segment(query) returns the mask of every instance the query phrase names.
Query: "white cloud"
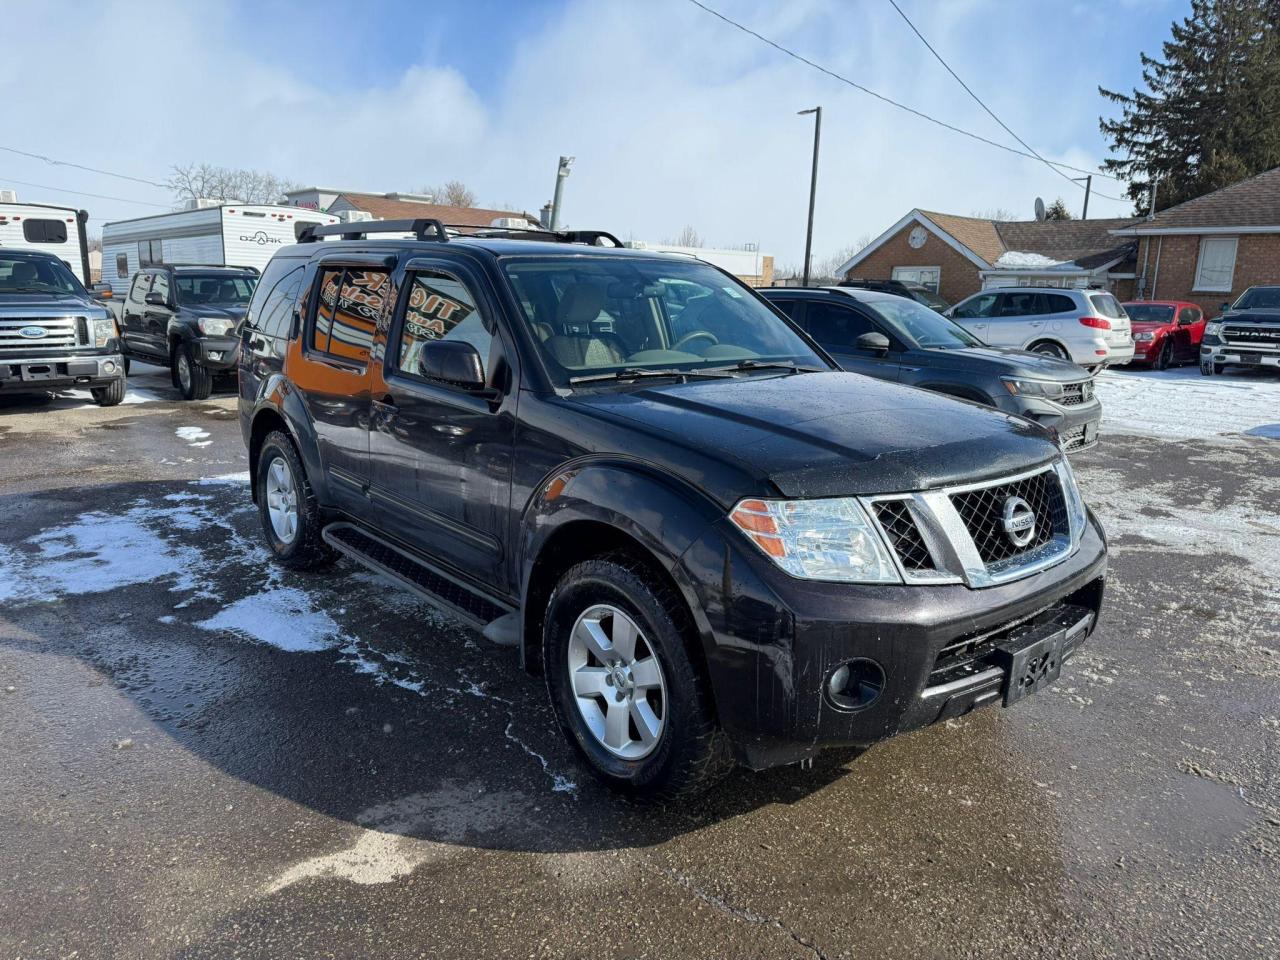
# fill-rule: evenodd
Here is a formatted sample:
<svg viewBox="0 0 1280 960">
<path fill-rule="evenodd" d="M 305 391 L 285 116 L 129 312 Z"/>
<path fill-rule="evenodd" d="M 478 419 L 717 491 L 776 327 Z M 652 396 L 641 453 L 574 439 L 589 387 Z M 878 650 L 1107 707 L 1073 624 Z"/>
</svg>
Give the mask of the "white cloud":
<svg viewBox="0 0 1280 960">
<path fill-rule="evenodd" d="M 509 202 L 534 210 L 550 197 L 559 153 L 578 157 L 566 190 L 566 220 L 651 240 L 673 235 L 687 222 L 712 243 L 756 242 L 783 261 L 798 262 L 802 250 L 813 120 L 795 112 L 821 102 L 825 111 L 814 256 L 822 257 L 866 233 L 877 234 L 914 205 L 959 213 L 998 206 L 1029 213 L 1034 196 L 1064 196 L 1077 207 L 1080 193 L 1036 163 L 979 145 L 910 117 L 795 62 L 684 2 L 604 3 L 579 0 L 562 9 L 497 63 L 511 63 L 495 96 L 483 101 L 464 79 L 463 63 L 422 63 L 392 74 L 376 85 L 331 90 L 323 75 L 323 51 L 299 48 L 283 37 L 244 36 L 224 7 L 120 3 L 97 8 L 48 3 L 10 6 L 6 11 L 7 34 L 24 37 L 0 61 L 0 96 L 7 118 L 2 144 L 162 180 L 171 163 L 193 160 L 262 168 L 296 180 L 377 190 L 406 189 L 453 177 L 467 181 L 485 202 Z M 992 4 L 971 0 L 909 9 L 929 37 L 1014 128 L 1058 159 L 1086 167 L 1102 154 L 1095 123 L 1100 107 L 1086 58 L 1059 58 L 1058 79 L 1049 85 L 1042 36 L 1020 36 Z M 730 15 L 874 88 L 999 140 L 1007 139 L 927 53 L 887 5 L 719 1 Z M 166 203 L 165 191 L 0 154 L 0 176 Z M 84 198 L 96 224 L 155 210 Z M 1123 215 L 1129 206 L 1096 200 L 1093 215 Z M 45 199 L 46 191 L 19 188 L 24 199 Z"/>
</svg>

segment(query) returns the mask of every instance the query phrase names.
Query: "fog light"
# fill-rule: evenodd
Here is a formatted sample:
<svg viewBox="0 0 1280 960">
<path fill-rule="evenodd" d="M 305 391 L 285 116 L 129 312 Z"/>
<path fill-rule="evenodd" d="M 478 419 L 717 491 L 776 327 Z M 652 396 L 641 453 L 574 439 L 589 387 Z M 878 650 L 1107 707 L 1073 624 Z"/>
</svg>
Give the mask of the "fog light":
<svg viewBox="0 0 1280 960">
<path fill-rule="evenodd" d="M 210 351 L 209 354 L 210 359 L 216 361 L 221 361 L 223 354 L 221 351 Z"/>
<path fill-rule="evenodd" d="M 103 363 L 102 368 L 104 372 L 109 374 L 115 372 L 116 368 L 115 362 L 108 360 Z"/>
<path fill-rule="evenodd" d="M 859 658 L 840 665 L 831 673 L 827 685 L 827 695 L 831 702 L 842 709 L 858 710 L 868 707 L 878 699 L 884 689 L 885 675 L 879 664 L 870 659 Z"/>
</svg>

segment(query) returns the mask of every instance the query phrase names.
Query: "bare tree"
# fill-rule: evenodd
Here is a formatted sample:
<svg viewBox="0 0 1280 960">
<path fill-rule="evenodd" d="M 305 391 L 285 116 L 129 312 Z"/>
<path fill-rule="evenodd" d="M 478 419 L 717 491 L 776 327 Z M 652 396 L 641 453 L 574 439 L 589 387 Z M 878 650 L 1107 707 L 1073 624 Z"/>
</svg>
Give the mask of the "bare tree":
<svg viewBox="0 0 1280 960">
<path fill-rule="evenodd" d="M 841 267 L 872 242 L 872 238 L 870 234 L 865 234 L 852 243 L 823 259 L 814 261 L 810 271 L 811 280 L 845 279 L 837 273 Z"/>
<path fill-rule="evenodd" d="M 431 196 L 434 203 L 450 206 L 467 208 L 475 207 L 477 203 L 477 195 L 462 182 L 457 180 L 450 180 L 442 185 L 436 186 L 424 186 L 419 192 Z"/>
<path fill-rule="evenodd" d="M 688 247 L 700 247 L 704 246 L 704 242 L 696 230 L 690 225 L 685 225 L 676 238 L 663 241 L 670 245 Z"/>
<path fill-rule="evenodd" d="M 969 215 L 974 218 L 1002 222 L 1016 221 L 1018 218 L 1016 214 L 1006 208 L 1000 207 L 996 207 L 983 210 L 974 211 Z"/>
<path fill-rule="evenodd" d="M 196 199 L 211 199 L 223 202 L 258 203 L 275 203 L 280 201 L 285 193 L 298 188 L 299 184 L 262 171 L 221 167 L 207 164 L 174 165 L 167 183 L 179 208 Z"/>
</svg>

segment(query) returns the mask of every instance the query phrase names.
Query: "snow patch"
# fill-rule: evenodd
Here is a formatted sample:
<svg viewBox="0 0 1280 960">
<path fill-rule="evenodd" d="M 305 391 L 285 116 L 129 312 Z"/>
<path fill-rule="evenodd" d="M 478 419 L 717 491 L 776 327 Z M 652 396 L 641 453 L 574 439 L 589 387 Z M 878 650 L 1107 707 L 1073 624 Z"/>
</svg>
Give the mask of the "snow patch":
<svg viewBox="0 0 1280 960">
<path fill-rule="evenodd" d="M 1277 418 L 1280 413 L 1280 380 L 1248 374 L 1202 377 L 1196 368 L 1181 368 L 1162 372 L 1109 369 L 1095 378 L 1095 390 L 1103 408 L 1102 431 L 1107 432 L 1153 436 L 1168 440 L 1209 439 L 1250 433 L 1260 436 L 1274 435 L 1270 431 L 1280 432 Z"/>
<path fill-rule="evenodd" d="M 248 471 L 218 475 L 210 477 L 201 478 L 192 482 L 193 484 L 202 486 L 217 485 L 227 485 L 248 484 L 250 480 L 250 475 Z"/>
<path fill-rule="evenodd" d="M 1067 265 L 1073 265 L 1072 261 L 1055 260 L 1037 253 L 1014 251 L 1006 251 L 996 262 L 995 267 L 1022 269 L 1043 269 L 1061 267 Z"/>
<path fill-rule="evenodd" d="M 231 632 L 289 652 L 305 652 L 329 649 L 343 641 L 341 628 L 326 612 L 314 610 L 307 594 L 297 588 L 281 587 L 237 600 L 214 616 L 195 624 L 205 630 Z"/>
</svg>

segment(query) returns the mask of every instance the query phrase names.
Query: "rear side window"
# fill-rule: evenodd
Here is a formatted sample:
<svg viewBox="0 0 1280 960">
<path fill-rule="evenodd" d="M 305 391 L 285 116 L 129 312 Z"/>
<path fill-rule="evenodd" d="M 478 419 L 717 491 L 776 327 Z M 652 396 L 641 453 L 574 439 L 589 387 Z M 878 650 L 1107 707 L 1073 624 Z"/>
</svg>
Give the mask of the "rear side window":
<svg viewBox="0 0 1280 960">
<path fill-rule="evenodd" d="M 1041 294 L 1041 296 L 1046 303 L 1045 313 L 1058 313 L 1071 312 L 1076 309 L 1075 304 L 1070 297 L 1059 294 Z"/>
<path fill-rule="evenodd" d="M 310 343 L 312 349 L 345 361 L 363 364 L 368 362 L 375 326 L 384 306 L 389 280 L 387 272 L 357 268 L 331 268 L 322 269 L 319 295 Z"/>
<path fill-rule="evenodd" d="M 51 219 L 28 219 L 23 221 L 23 231 L 24 239 L 30 243 L 40 243 L 61 244 L 66 242 L 68 236 L 65 221 Z"/>
<path fill-rule="evenodd" d="M 1041 294 L 1035 293 L 1007 293 L 1002 295 L 1002 302 L 999 315 L 1003 317 L 1016 317 L 1038 315 L 1046 312 Z"/>
<path fill-rule="evenodd" d="M 489 356 L 493 338 L 476 305 L 475 299 L 462 282 L 446 274 L 434 272 L 425 272 L 414 275 L 400 335 L 395 367 L 399 372 L 413 376 L 419 376 L 419 357 L 425 343 L 435 340 L 462 340 L 475 346 L 480 356 L 487 380 L 489 369 Z"/>
<path fill-rule="evenodd" d="M 1114 296 L 1108 293 L 1092 293 L 1087 295 L 1089 300 L 1099 315 L 1113 319 L 1123 319 L 1127 316 Z"/>
<path fill-rule="evenodd" d="M 245 326 L 275 336 L 286 336 L 288 331 L 280 328 L 279 318 L 274 316 L 288 287 L 292 289 L 293 294 L 287 307 L 291 307 L 296 296 L 304 265 L 295 260 L 275 258 L 268 264 L 251 300 L 246 315 Z M 287 309 L 284 312 L 287 316 L 291 311 Z M 286 283 L 286 279 L 296 282 Z"/>
</svg>

